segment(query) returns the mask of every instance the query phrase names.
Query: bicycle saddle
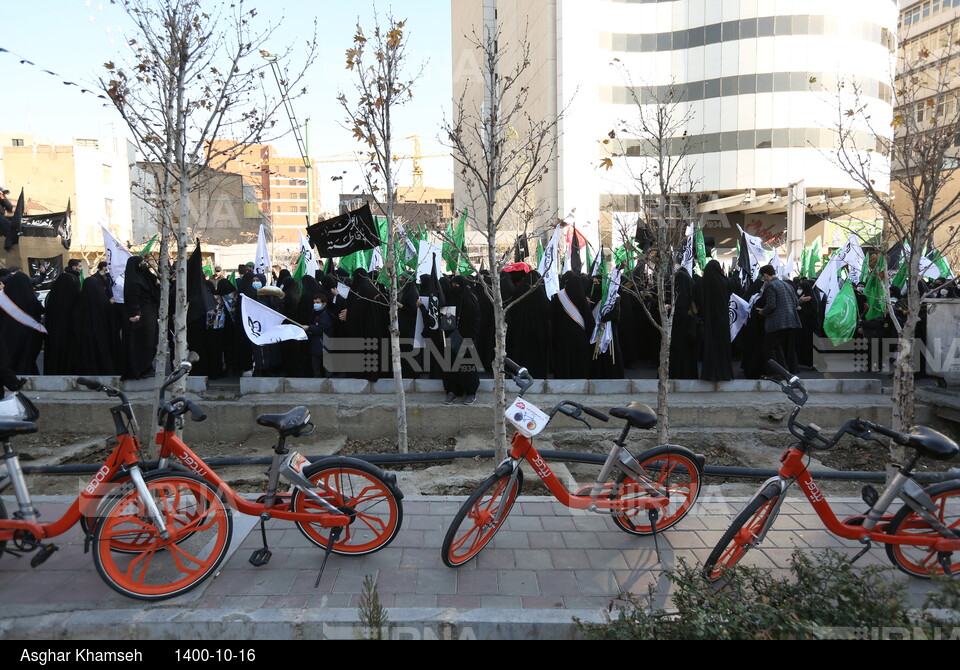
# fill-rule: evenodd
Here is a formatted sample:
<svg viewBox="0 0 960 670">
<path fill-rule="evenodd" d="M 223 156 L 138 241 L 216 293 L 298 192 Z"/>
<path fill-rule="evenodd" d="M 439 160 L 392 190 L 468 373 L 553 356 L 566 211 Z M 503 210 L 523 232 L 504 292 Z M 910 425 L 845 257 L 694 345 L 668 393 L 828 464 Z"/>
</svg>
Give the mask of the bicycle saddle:
<svg viewBox="0 0 960 670">
<path fill-rule="evenodd" d="M 930 428 L 922 426 L 916 426 L 911 434 L 907 435 L 906 446 L 916 449 L 922 455 L 935 460 L 949 460 L 956 456 L 960 450 L 960 446 L 948 437 Z"/>
<path fill-rule="evenodd" d="M 5 441 L 17 435 L 23 435 L 37 432 L 37 427 L 35 423 L 23 421 L 0 420 L 0 440 Z"/>
<path fill-rule="evenodd" d="M 613 417 L 627 420 L 632 427 L 643 429 L 650 429 L 657 425 L 657 418 L 656 414 L 648 405 L 638 402 L 633 402 L 624 408 L 615 408 L 610 410 L 609 413 Z"/>
<path fill-rule="evenodd" d="M 257 424 L 272 428 L 280 432 L 281 435 L 289 435 L 295 433 L 309 423 L 310 419 L 310 414 L 308 409 L 303 406 L 298 406 L 287 412 L 282 414 L 263 414 L 257 418 Z"/>
</svg>

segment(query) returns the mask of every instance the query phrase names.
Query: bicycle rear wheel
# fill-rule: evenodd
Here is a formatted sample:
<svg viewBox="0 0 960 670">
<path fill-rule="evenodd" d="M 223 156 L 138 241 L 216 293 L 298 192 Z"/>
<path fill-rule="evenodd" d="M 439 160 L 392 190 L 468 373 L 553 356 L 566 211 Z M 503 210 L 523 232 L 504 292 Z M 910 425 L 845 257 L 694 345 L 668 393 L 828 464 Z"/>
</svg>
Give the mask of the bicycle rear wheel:
<svg viewBox="0 0 960 670">
<path fill-rule="evenodd" d="M 759 535 L 777 504 L 781 491 L 777 485 L 769 485 L 749 502 L 737 515 L 708 558 L 704 566 L 704 575 L 711 583 L 720 580 L 728 570 L 732 569 L 755 544 Z"/>
<path fill-rule="evenodd" d="M 232 537 L 232 518 L 230 509 L 212 484 L 196 477 L 178 474 L 155 477 L 146 482 L 147 489 L 157 506 L 170 537 L 166 539 L 161 537 L 136 489 L 113 497 L 102 509 L 103 513 L 93 531 L 94 562 L 100 575 L 112 588 L 129 597 L 146 600 L 162 600 L 187 592 L 215 572 L 225 557 Z"/>
<path fill-rule="evenodd" d="M 458 567 L 466 563 L 476 556 L 493 537 L 506 519 L 522 489 L 523 479 L 522 470 L 518 470 L 514 481 L 509 474 L 501 475 L 491 474 L 459 509 L 446 533 L 441 549 L 442 561 L 449 567 Z"/>
<path fill-rule="evenodd" d="M 395 491 L 395 483 L 386 481 L 380 468 L 355 459 L 337 459 L 333 461 L 320 461 L 304 469 L 303 474 L 315 485 L 314 492 L 352 519 L 335 542 L 331 552 L 344 555 L 360 555 L 375 552 L 389 545 L 400 530 L 403 514 L 401 498 Z M 331 528 L 320 521 L 315 523 L 296 521 L 297 528 L 314 544 L 325 549 L 328 545 Z M 330 512 L 296 488 L 291 497 L 291 509 L 298 513 L 315 513 L 318 519 L 330 516 Z"/>
<path fill-rule="evenodd" d="M 944 575 L 945 571 L 938 552 L 930 547 L 900 544 L 886 544 L 888 559 L 902 571 L 915 577 L 928 579 L 935 575 Z M 946 482 L 926 488 L 926 493 L 932 498 L 937 510 L 933 515 L 938 521 L 951 530 L 960 530 L 960 487 L 954 482 Z M 888 535 L 910 535 L 939 537 L 940 533 L 909 507 L 904 506 L 894 516 L 888 528 Z M 948 552 L 944 558 L 951 575 L 960 574 L 960 557 L 954 552 Z"/>
<path fill-rule="evenodd" d="M 650 475 L 645 484 L 669 494 L 669 505 L 662 509 L 654 525 L 648 514 L 649 507 L 643 503 L 651 497 L 646 488 L 633 478 L 621 473 L 614 488 L 619 491 L 616 500 L 634 501 L 635 507 L 621 515 L 613 516 L 614 523 L 627 533 L 644 536 L 663 531 L 675 525 L 687 515 L 697 500 L 701 487 L 701 473 L 698 463 L 688 455 L 678 452 L 642 453 L 638 458 L 639 465 Z"/>
</svg>

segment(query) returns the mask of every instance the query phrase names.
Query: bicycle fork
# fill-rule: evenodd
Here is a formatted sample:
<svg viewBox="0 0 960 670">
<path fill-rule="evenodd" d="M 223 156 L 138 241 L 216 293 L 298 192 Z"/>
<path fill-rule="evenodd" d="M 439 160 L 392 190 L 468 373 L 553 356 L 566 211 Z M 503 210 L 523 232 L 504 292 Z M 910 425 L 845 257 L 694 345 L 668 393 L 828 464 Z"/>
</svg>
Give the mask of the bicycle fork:
<svg viewBox="0 0 960 670">
<path fill-rule="evenodd" d="M 134 484 L 139 496 L 145 507 L 148 514 L 159 532 L 160 537 L 165 541 L 171 540 L 171 536 L 167 528 L 162 515 L 157 505 L 155 500 L 148 489 L 139 466 L 132 466 L 129 471 L 131 480 Z"/>
</svg>

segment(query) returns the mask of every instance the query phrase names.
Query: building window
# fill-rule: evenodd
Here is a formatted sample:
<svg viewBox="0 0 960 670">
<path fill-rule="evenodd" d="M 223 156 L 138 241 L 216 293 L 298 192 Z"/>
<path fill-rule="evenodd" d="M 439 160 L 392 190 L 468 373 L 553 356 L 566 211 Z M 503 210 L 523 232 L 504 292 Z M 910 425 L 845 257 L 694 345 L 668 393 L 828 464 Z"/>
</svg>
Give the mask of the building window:
<svg viewBox="0 0 960 670">
<path fill-rule="evenodd" d="M 12 146 L 16 147 L 20 147 L 24 146 L 24 140 L 19 138 L 14 138 L 11 140 Z"/>
<path fill-rule="evenodd" d="M 110 222 L 112 221 L 113 213 L 113 199 L 105 198 L 104 202 L 105 214 L 107 221 Z"/>
</svg>

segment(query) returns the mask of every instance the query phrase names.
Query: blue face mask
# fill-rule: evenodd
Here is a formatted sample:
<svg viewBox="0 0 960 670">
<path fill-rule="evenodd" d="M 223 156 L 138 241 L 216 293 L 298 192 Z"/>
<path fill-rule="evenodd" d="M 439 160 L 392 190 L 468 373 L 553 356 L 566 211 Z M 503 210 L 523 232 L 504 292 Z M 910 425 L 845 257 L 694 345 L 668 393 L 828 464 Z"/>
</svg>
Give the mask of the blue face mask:
<svg viewBox="0 0 960 670">
<path fill-rule="evenodd" d="M 263 287 L 262 283 L 258 281 L 253 281 L 252 285 L 253 288 L 258 290 Z"/>
<path fill-rule="evenodd" d="M 318 312 L 324 309 L 324 305 L 319 303 L 313 303 L 313 308 L 315 312 Z"/>
</svg>

